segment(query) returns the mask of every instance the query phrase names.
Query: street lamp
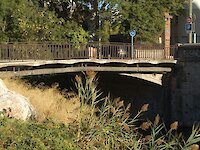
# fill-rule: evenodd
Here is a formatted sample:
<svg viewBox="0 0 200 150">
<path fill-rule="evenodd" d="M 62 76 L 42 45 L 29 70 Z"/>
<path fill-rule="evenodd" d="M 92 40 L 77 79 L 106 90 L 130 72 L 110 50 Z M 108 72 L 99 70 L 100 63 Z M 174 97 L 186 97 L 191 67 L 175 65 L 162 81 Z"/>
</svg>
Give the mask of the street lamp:
<svg viewBox="0 0 200 150">
<path fill-rule="evenodd" d="M 193 18 L 192 12 L 192 8 L 193 10 L 192 5 L 192 0 L 189 0 L 189 16 L 191 19 L 193 24 L 193 21 L 192 16 Z M 189 43 L 192 43 L 192 32 L 193 31 L 189 32 Z"/>
</svg>

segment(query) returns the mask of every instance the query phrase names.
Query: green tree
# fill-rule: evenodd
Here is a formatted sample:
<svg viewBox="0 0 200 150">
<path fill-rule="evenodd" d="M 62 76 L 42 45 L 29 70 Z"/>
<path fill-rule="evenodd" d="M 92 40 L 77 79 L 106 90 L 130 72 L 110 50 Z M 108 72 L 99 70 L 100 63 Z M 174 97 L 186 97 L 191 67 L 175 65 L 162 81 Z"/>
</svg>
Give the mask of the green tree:
<svg viewBox="0 0 200 150">
<path fill-rule="evenodd" d="M 134 29 L 137 31 L 137 35 L 144 41 L 149 41 L 153 42 L 161 33 L 164 29 L 164 14 L 165 12 L 169 13 L 173 15 L 174 14 L 178 15 L 179 11 L 184 8 L 185 4 L 188 0 L 179 0 L 175 1 L 157 0 L 124 0 L 120 2 L 117 0 L 113 0 L 113 4 L 115 1 L 116 5 L 116 7 L 119 11 L 118 15 L 120 16 L 118 20 L 117 20 L 120 25 L 121 23 L 119 33 L 123 34 L 127 34 L 130 30 Z"/>
<path fill-rule="evenodd" d="M 20 1 L 14 0 L 8 1 L 1 1 L 0 6 L 1 16 L 0 16 L 3 23 L 0 27 L 2 29 L 0 33 L 1 39 L 3 41 L 46 41 L 65 40 L 78 43 L 87 41 L 87 32 L 84 31 L 83 28 L 73 21 L 66 21 L 62 18 L 57 17 L 54 11 L 47 10 L 47 8 L 43 8 L 38 5 L 35 1 L 21 0 Z"/>
<path fill-rule="evenodd" d="M 11 0 L 6 0 L 8 1 L 0 1 L 0 40 L 3 41 L 7 41 L 9 38 L 8 34 L 10 33 L 10 28 L 14 28 L 15 25 L 14 24 L 11 18 L 12 18 L 12 13 L 13 9 L 15 6 L 15 2 Z"/>
<path fill-rule="evenodd" d="M 0 41 L 21 41 L 26 40 L 33 41 L 62 40 L 64 39 L 76 43 L 88 41 L 89 34 L 91 39 L 96 40 L 101 37 L 103 41 L 108 41 L 110 36 L 110 35 L 121 34 L 125 35 L 129 38 L 128 32 L 133 29 L 137 30 L 137 35 L 144 41 L 149 41 L 153 42 L 160 35 L 164 28 L 164 13 L 166 12 L 177 15 L 180 9 L 182 9 L 188 0 L 178 0 L 174 1 L 158 0 L 86 0 L 19 0 L 2 0 L 0 3 Z"/>
<path fill-rule="evenodd" d="M 86 0 L 83 2 L 88 4 L 85 6 L 90 6 L 92 15 L 96 14 L 96 19 L 92 20 L 97 23 L 100 19 L 100 24 L 95 26 L 96 27 L 94 32 L 97 37 L 99 28 L 102 31 L 99 31 L 103 41 L 107 41 L 109 38 L 108 33 L 109 35 L 116 34 L 123 34 L 129 37 L 128 32 L 134 28 L 137 32 L 138 36 L 144 41 L 154 42 L 156 38 L 160 36 L 160 35 L 164 29 L 164 14 L 165 12 L 169 13 L 173 15 L 178 15 L 179 11 L 184 8 L 185 4 L 189 0 L 178 0 L 174 1 L 158 0 L 102 0 L 94 0 L 92 4 L 89 0 Z M 98 8 L 94 7 L 98 4 Z M 90 21 L 91 23 L 91 18 Z"/>
</svg>

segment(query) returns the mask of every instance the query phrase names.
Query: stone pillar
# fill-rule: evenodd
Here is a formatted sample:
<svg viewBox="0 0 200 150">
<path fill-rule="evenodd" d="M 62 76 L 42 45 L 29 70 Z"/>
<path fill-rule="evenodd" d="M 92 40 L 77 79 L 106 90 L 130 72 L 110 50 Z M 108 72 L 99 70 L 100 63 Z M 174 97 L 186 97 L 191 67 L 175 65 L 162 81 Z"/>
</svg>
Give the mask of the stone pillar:
<svg viewBox="0 0 200 150">
<path fill-rule="evenodd" d="M 164 18 L 165 16 L 165 29 L 162 37 L 163 37 L 162 41 L 163 41 L 165 53 L 165 57 L 168 58 L 170 57 L 170 41 L 171 33 L 170 35 L 171 31 L 171 21 L 172 17 L 173 16 L 169 15 L 169 13 L 165 13 Z"/>
</svg>

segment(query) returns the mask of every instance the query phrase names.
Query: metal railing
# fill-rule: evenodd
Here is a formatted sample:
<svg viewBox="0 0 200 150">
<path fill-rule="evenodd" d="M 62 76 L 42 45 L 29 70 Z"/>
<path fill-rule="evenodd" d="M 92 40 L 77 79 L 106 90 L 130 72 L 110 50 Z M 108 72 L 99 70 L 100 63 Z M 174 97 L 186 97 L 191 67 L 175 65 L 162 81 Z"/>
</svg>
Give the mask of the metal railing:
<svg viewBox="0 0 200 150">
<path fill-rule="evenodd" d="M 135 46 L 133 51 L 131 51 L 131 44 L 121 43 L 95 43 L 81 44 L 61 43 L 47 42 L 41 43 L 37 42 L 25 43 L 26 42 L 21 43 L 0 43 L 0 60 L 55 60 L 60 59 L 58 60 L 81 59 L 155 59 L 153 60 L 162 59 L 173 59 L 174 55 L 174 47 L 166 48 L 158 46 L 154 47 L 142 46 Z"/>
</svg>

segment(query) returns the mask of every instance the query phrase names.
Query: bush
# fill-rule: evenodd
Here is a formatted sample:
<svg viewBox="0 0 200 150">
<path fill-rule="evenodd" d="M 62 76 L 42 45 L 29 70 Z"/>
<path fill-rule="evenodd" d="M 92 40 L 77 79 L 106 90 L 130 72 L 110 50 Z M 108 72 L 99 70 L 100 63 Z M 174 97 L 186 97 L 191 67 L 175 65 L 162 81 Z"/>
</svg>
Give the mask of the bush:
<svg viewBox="0 0 200 150">
<path fill-rule="evenodd" d="M 46 120 L 45 122 L 41 123 L 29 121 L 30 122 L 23 122 L 18 120 L 5 118 L 0 118 L 0 149 L 67 149 L 65 150 L 80 149 L 73 143 L 72 139 L 72 135 L 69 131 L 66 125 L 62 124 L 57 124 L 53 122 L 50 120 Z"/>
</svg>

